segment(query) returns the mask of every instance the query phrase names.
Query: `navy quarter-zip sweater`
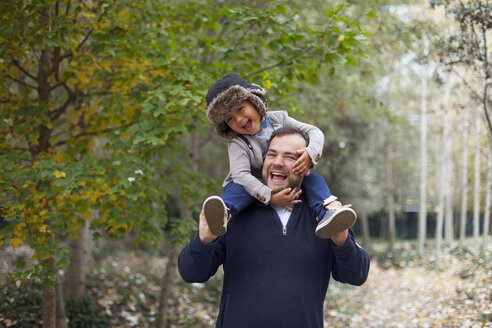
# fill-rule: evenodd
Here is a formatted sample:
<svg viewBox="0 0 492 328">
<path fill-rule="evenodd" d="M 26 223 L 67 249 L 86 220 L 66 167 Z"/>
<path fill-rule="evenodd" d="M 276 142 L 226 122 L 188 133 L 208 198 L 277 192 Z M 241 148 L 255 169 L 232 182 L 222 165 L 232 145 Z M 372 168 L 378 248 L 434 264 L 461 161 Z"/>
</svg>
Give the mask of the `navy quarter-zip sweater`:
<svg viewBox="0 0 492 328">
<path fill-rule="evenodd" d="M 227 233 L 210 244 L 203 244 L 196 234 L 182 251 L 178 259 L 179 272 L 186 282 L 206 282 L 223 264 L 224 274 L 223 288 L 216 328 L 323 328 L 323 305 L 331 274 L 338 281 L 355 285 L 362 285 L 367 278 L 369 269 L 369 255 L 355 243 L 353 232 L 349 229 L 349 236 L 344 245 L 337 247 L 329 240 L 321 239 L 315 235 L 316 220 L 312 210 L 304 202 L 295 206 L 285 230 L 275 210 L 257 202 L 229 221 Z"/>
</svg>

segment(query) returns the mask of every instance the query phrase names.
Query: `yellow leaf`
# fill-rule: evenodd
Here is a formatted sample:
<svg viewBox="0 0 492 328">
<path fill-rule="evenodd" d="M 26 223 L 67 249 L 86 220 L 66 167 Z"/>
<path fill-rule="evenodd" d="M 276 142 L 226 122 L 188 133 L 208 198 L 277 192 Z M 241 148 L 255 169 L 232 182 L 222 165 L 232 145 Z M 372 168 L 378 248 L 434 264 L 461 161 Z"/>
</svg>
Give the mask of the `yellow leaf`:
<svg viewBox="0 0 492 328">
<path fill-rule="evenodd" d="M 19 238 L 14 238 L 10 239 L 10 244 L 15 248 L 20 245 L 23 244 L 23 240 Z"/>
<path fill-rule="evenodd" d="M 344 35 L 340 35 L 337 40 L 338 42 L 342 42 L 344 39 Z"/>
<path fill-rule="evenodd" d="M 54 174 L 56 178 L 64 178 L 66 177 L 66 173 L 62 171 L 60 171 L 56 170 L 58 171 L 53 172 L 53 176 Z"/>
</svg>

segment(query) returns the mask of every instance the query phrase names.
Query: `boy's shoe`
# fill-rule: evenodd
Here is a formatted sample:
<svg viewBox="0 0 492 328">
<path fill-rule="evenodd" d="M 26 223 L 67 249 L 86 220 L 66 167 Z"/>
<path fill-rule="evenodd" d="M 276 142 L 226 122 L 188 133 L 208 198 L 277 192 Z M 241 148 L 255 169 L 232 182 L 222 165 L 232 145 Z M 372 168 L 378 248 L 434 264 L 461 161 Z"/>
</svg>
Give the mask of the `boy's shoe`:
<svg viewBox="0 0 492 328">
<path fill-rule="evenodd" d="M 318 224 L 315 231 L 317 236 L 324 239 L 327 239 L 353 226 L 357 218 L 355 211 L 348 207 L 343 207 L 335 209 L 328 210 Z"/>
<path fill-rule="evenodd" d="M 228 212 L 225 204 L 221 198 L 217 196 L 209 196 L 204 202 L 203 207 L 206 220 L 208 224 L 210 230 L 213 235 L 218 236 L 225 234 L 227 227 Z"/>
</svg>

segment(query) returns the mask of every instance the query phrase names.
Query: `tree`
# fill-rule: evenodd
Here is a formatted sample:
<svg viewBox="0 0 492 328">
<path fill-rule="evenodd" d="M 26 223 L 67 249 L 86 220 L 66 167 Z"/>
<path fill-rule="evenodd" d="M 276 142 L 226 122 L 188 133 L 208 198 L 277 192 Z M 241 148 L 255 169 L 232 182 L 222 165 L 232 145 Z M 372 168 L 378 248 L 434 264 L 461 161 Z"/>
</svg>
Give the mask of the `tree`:
<svg viewBox="0 0 492 328">
<path fill-rule="evenodd" d="M 289 94 L 294 81 L 317 82 L 320 69 L 343 64 L 356 66 L 358 56 L 363 56 L 362 48 L 365 34 L 358 23 L 349 17 L 347 4 L 324 8 L 324 24 L 313 26 L 303 23 L 300 15 L 281 4 L 268 3 L 263 10 L 245 7 L 228 7 L 215 3 L 182 2 L 176 5 L 166 5 L 158 1 L 139 3 L 103 0 L 95 3 L 47 0 L 38 2 L 12 1 L 0 3 L 0 12 L 5 13 L 0 33 L 1 74 L 0 151 L 0 199 L 1 213 L 9 223 L 0 233 L 0 244 L 8 243 L 15 247 L 24 243 L 34 249 L 38 265 L 19 271 L 15 276 L 44 279 L 46 285 L 43 320 L 45 327 L 55 327 L 54 271 L 67 265 L 66 248 L 62 242 L 64 238 L 76 238 L 80 228 L 88 224 L 94 238 L 100 237 L 99 229 L 106 229 L 109 238 L 119 238 L 128 231 L 136 232 L 136 243 L 147 240 L 155 243 L 164 237 L 162 227 L 169 225 L 172 237 L 177 243 L 186 238 L 195 227 L 195 221 L 167 217 L 166 198 L 175 191 L 176 180 L 180 185 L 178 199 L 191 199 L 186 206 L 193 209 L 209 186 L 210 179 L 200 172 L 192 174 L 172 160 L 183 161 L 185 136 L 204 122 L 204 85 L 233 70 L 268 88 L 281 98 Z M 91 217 L 91 211 L 99 214 Z"/>
<path fill-rule="evenodd" d="M 476 97 L 480 98 L 487 121 L 489 133 L 492 133 L 492 125 L 487 105 L 489 101 L 487 95 L 489 87 L 491 83 L 491 69 L 489 64 L 488 43 L 489 33 L 492 26 L 492 4 L 486 0 L 473 0 L 469 1 L 459 0 L 440 0 L 431 2 L 432 6 L 440 5 L 444 6 L 447 15 L 453 19 L 458 25 L 459 29 L 459 33 L 451 35 L 447 39 L 445 51 L 448 55 L 441 58 L 447 65 L 456 66 L 464 66 L 470 68 L 478 73 L 481 78 L 482 83 L 482 95 L 476 92 Z"/>
<path fill-rule="evenodd" d="M 55 258 L 59 259 L 55 267 L 63 267 L 67 262 L 60 236 L 75 238 L 78 229 L 89 222 L 96 238 L 100 227 L 106 229 L 112 238 L 117 238 L 130 229 L 138 233 L 137 242 L 144 240 L 158 241 L 162 235 L 160 227 L 167 220 L 163 207 L 151 207 L 151 203 L 158 203 L 160 195 L 152 176 L 152 153 L 160 152 L 182 132 L 192 128 L 190 121 L 204 118 L 193 110 L 181 110 L 191 104 L 200 103 L 201 98 L 185 87 L 189 80 L 175 77 L 185 65 L 171 56 L 173 29 L 162 29 L 160 11 L 162 7 L 155 3 L 137 4 L 106 1 L 73 3 L 69 1 L 13 2 L 1 3 L 0 12 L 6 13 L 1 31 L 0 52 L 5 60 L 0 63 L 2 89 L 1 94 L 2 109 L 0 114 L 1 174 L 0 198 L 2 214 L 10 224 L 0 231 L 0 244 L 7 242 L 14 247 L 24 243 L 34 249 L 38 265 L 18 273 L 17 277 L 42 278 L 45 283 L 43 321 L 45 327 L 54 327 L 56 306 L 54 300 Z M 174 99 L 162 108 L 144 107 L 146 98 L 158 87 L 162 99 Z M 94 143 L 104 144 L 104 156 L 96 156 L 92 147 Z M 90 218 L 89 209 L 99 210 L 98 218 Z M 175 81 L 176 88 L 169 87 Z"/>
<path fill-rule="evenodd" d="M 428 73 L 427 71 L 428 65 L 423 65 L 422 68 L 421 101 L 420 124 L 420 174 L 419 197 L 419 213 L 418 236 L 418 252 L 419 256 L 423 255 L 426 238 L 427 212 L 427 167 L 428 163 L 427 158 L 427 113 Z M 428 57 L 429 47 L 429 40 L 424 37 L 424 55 Z"/>
<path fill-rule="evenodd" d="M 455 69 L 460 68 L 468 69 L 476 73 L 478 79 L 481 86 L 481 91 L 471 90 L 475 99 L 480 102 L 484 113 L 488 129 L 489 140 L 492 136 L 492 125 L 488 105 L 489 101 L 488 90 L 491 84 L 491 69 L 489 63 L 488 42 L 492 25 L 492 4 L 486 0 L 473 0 L 469 1 L 459 0 L 430 0 L 431 6 L 444 6 L 447 16 L 452 18 L 458 27 L 458 33 L 450 34 L 445 42 L 445 46 L 441 55 L 441 61 Z M 474 215 L 474 238 L 478 239 L 478 212 L 477 197 L 475 194 Z M 492 146 L 488 151 L 492 153 Z M 477 181 L 474 186 L 477 187 Z"/>
</svg>

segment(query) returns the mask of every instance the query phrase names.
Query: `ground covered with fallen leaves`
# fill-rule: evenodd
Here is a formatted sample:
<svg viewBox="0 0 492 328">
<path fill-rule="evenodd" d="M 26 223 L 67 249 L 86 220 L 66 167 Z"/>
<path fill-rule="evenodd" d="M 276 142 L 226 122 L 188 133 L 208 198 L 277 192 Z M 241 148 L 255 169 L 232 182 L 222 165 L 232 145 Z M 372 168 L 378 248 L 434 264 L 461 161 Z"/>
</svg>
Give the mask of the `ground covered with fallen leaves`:
<svg viewBox="0 0 492 328">
<path fill-rule="evenodd" d="M 404 261 L 397 263 L 388 263 L 387 260 L 372 266 L 367 282 L 362 287 L 347 287 L 341 284 L 330 285 L 331 293 L 327 298 L 325 326 L 340 327 L 492 327 L 492 271 L 490 259 L 490 250 L 488 260 L 480 256 L 478 250 L 468 249 L 446 249 L 441 256 L 442 265 L 440 269 L 435 269 L 435 259 L 433 255 L 428 255 L 427 259 Z"/>
<path fill-rule="evenodd" d="M 362 287 L 355 287 L 331 281 L 325 303 L 325 327 L 492 327 L 492 248 L 481 254 L 478 247 L 454 247 L 444 249 L 441 255 L 441 268 L 435 269 L 435 253 L 432 249 L 423 257 L 416 256 L 412 242 L 401 242 L 393 252 L 388 252 L 386 244 L 374 244 L 368 251 L 371 255 L 371 268 L 368 280 Z M 120 253 L 97 258 L 90 266 L 87 285 L 92 302 L 85 306 L 86 310 L 99 316 L 98 327 L 153 327 L 166 259 L 160 256 L 132 252 Z M 222 276 L 220 272 L 205 284 L 187 284 L 178 278 L 173 287 L 173 296 L 169 304 L 171 308 L 170 318 L 173 327 L 214 327 L 221 290 Z M 35 327 L 37 318 L 33 313 L 33 307 L 40 304 L 33 299 L 42 295 L 33 291 L 41 286 L 33 282 L 25 286 L 5 277 L 7 269 L 8 258 L 0 271 L 4 276 L 1 282 L 0 304 L 0 327 Z M 19 316 L 19 308 L 31 316 Z M 5 251 L 1 249 L 0 256 L 5 261 Z M 24 297 L 30 302 L 19 300 Z"/>
</svg>

